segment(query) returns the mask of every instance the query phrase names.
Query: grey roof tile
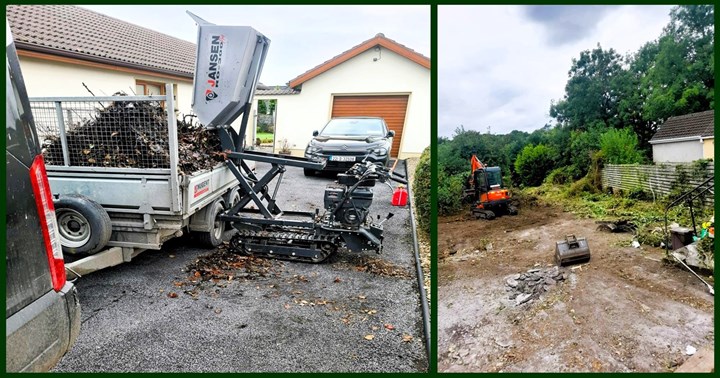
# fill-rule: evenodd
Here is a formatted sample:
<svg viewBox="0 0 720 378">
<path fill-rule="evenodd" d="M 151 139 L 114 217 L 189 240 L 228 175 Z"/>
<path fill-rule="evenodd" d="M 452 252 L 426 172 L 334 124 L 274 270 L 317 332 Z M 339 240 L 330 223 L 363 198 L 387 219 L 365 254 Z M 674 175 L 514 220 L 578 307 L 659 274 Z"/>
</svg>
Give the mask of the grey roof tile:
<svg viewBox="0 0 720 378">
<path fill-rule="evenodd" d="M 7 19 L 18 48 L 58 54 L 88 60 L 98 60 L 117 65 L 144 69 L 156 72 L 169 73 L 186 77 L 192 77 L 194 72 L 196 45 L 192 43 L 80 7 L 69 5 L 8 5 L 6 9 Z"/>
<path fill-rule="evenodd" d="M 294 89 L 287 86 L 281 86 L 273 87 L 263 86 L 263 88 L 259 84 L 255 92 L 256 95 L 293 95 L 301 93 L 299 90 Z"/>
<path fill-rule="evenodd" d="M 658 130 L 651 139 L 651 141 L 689 137 L 707 137 L 714 136 L 714 110 L 694 113 L 669 118 L 660 126 Z"/>
</svg>

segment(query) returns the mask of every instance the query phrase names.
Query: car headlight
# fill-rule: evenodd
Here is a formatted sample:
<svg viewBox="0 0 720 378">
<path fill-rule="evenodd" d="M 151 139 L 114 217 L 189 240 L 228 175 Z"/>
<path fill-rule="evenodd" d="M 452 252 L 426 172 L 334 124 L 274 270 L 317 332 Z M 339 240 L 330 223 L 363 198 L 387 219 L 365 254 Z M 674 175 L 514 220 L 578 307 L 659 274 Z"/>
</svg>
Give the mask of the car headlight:
<svg viewBox="0 0 720 378">
<path fill-rule="evenodd" d="M 306 151 L 305 152 L 309 154 L 314 154 L 322 152 L 322 150 L 320 147 L 309 145 L 306 149 Z"/>
<path fill-rule="evenodd" d="M 388 152 L 387 148 L 383 147 L 377 147 L 379 148 L 374 148 L 369 151 L 372 153 L 378 155 L 386 155 Z"/>
</svg>

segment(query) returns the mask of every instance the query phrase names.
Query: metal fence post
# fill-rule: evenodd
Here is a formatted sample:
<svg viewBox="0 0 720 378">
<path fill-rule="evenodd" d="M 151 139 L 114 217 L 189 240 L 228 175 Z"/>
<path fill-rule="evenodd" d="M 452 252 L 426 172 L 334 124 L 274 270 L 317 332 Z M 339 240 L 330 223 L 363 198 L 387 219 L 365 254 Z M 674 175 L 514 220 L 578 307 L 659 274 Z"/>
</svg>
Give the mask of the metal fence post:
<svg viewBox="0 0 720 378">
<path fill-rule="evenodd" d="M 171 178 L 170 183 L 172 211 L 179 212 L 181 211 L 181 206 L 178 177 L 178 163 L 179 159 L 178 152 L 178 141 L 177 124 L 175 112 L 175 106 L 173 88 L 173 84 L 166 84 L 166 105 L 168 128 L 168 139 L 170 163 L 170 174 Z"/>
<path fill-rule="evenodd" d="M 55 101 L 55 107 L 58 125 L 59 134 L 61 142 L 63 156 L 64 166 L 70 166 L 69 152 L 67 142 L 65 126 L 64 118 L 62 109 L 62 105 L 61 101 Z"/>
</svg>

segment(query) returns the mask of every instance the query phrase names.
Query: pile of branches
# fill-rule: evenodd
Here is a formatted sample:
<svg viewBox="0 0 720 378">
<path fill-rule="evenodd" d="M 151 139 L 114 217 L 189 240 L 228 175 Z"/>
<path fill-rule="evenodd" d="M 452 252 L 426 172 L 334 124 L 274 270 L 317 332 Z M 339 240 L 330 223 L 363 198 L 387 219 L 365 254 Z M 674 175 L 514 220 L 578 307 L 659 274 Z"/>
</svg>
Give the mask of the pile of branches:
<svg viewBox="0 0 720 378">
<path fill-rule="evenodd" d="M 115 101 L 108 106 L 100 105 L 92 116 L 82 122 L 71 127 L 66 136 L 71 166 L 135 168 L 170 168 L 168 124 L 166 111 L 158 102 L 124 101 Z M 206 129 L 202 125 L 188 121 L 184 118 L 177 121 L 179 164 L 180 170 L 185 173 L 190 173 L 211 168 L 224 160 L 217 133 Z M 50 165 L 64 165 L 61 141 L 59 136 L 51 136 L 43 143 L 43 153 L 46 163 Z"/>
</svg>

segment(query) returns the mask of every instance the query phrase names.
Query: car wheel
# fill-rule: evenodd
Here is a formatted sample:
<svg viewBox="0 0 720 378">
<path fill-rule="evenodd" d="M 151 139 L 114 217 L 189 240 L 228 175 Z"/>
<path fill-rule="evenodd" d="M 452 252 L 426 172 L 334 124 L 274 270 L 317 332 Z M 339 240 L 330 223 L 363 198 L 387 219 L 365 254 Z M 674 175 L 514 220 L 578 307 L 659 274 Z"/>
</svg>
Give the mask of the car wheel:
<svg viewBox="0 0 720 378">
<path fill-rule="evenodd" d="M 111 220 L 105 209 L 96 202 L 82 195 L 67 195 L 54 202 L 60 237 L 63 252 L 70 254 L 79 254 L 83 253 L 92 254 L 96 253 L 105 247 L 111 236 L 112 230 Z"/>
</svg>

